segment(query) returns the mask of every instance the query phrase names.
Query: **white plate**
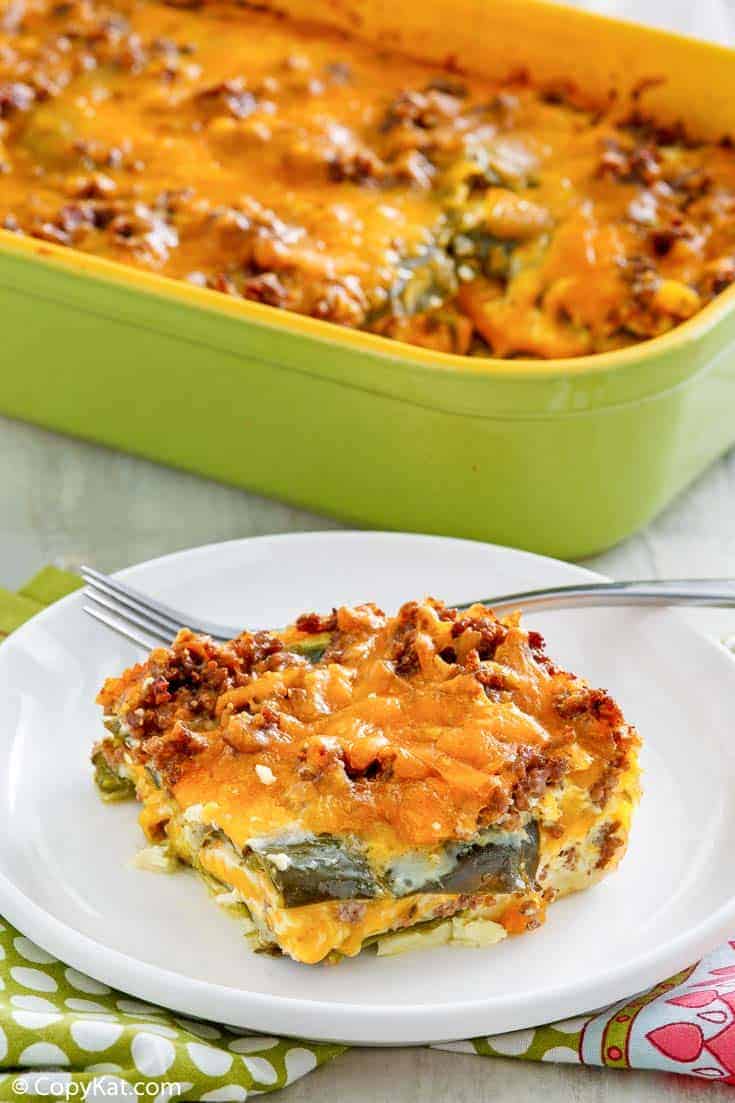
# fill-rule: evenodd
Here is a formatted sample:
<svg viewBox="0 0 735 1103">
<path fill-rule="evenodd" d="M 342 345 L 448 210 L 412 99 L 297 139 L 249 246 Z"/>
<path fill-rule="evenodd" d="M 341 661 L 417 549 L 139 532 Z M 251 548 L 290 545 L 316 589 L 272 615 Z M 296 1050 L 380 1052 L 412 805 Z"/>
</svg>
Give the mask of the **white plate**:
<svg viewBox="0 0 735 1103">
<path fill-rule="evenodd" d="M 135 660 L 136 650 L 83 615 L 80 595 L 73 595 L 34 619 L 0 647 L 0 691 L 5 719 L 0 744 L 0 913 L 46 949 L 81 970 L 141 998 L 193 1015 L 265 1031 L 366 1044 L 394 1044 L 447 1040 L 526 1027 L 590 1010 L 633 993 L 679 970 L 735 933 L 735 742 L 732 731 L 735 666 L 729 656 L 668 611 L 577 610 L 529 617 L 545 634 L 551 655 L 612 692 L 645 738 L 645 794 L 621 870 L 597 888 L 554 905 L 542 930 L 485 950 L 442 948 L 386 959 L 367 954 L 334 967 L 307 967 L 250 952 L 235 921 L 216 907 L 193 875 L 158 876 L 131 868 L 131 857 L 142 842 L 134 804 L 102 805 L 94 789 L 87 754 L 101 727 L 94 696 L 104 677 Z M 398 534 L 326 533 L 244 540 L 179 553 L 124 571 L 125 579 L 195 613 L 250 626 L 280 625 L 302 610 L 373 599 L 392 610 L 403 600 L 429 593 L 454 601 L 590 577 L 579 567 L 479 543 Z"/>
</svg>

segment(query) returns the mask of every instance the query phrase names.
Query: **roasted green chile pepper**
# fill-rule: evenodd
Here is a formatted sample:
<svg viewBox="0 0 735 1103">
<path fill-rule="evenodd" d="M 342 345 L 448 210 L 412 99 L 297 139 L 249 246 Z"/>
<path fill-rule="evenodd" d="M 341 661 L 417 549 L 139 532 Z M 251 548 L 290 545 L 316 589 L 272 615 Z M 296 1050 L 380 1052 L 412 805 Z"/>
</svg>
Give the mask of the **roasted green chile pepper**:
<svg viewBox="0 0 735 1103">
<path fill-rule="evenodd" d="M 421 892 L 475 893 L 479 892 L 506 893 L 527 889 L 534 884 L 538 863 L 539 834 L 537 823 L 531 822 L 525 827 L 525 837 L 520 842 L 504 843 L 493 842 L 485 845 L 469 845 L 457 854 L 457 863 L 451 872 L 440 878 L 434 884 L 422 887 Z"/>
<path fill-rule="evenodd" d="M 331 641 L 332 633 L 326 632 L 316 634 L 305 640 L 288 645 L 287 650 L 296 654 L 302 655 L 312 663 L 316 663 L 320 661 Z"/>
<path fill-rule="evenodd" d="M 416 893 L 434 894 L 445 893 L 455 894 L 483 892 L 492 893 L 506 893 L 526 889 L 534 883 L 538 860 L 538 827 L 532 823 L 520 831 L 509 833 L 489 831 L 477 842 L 448 843 L 442 849 L 431 854 L 410 855 L 398 861 L 386 871 L 385 882 L 391 895 L 403 897 Z"/>
<path fill-rule="evenodd" d="M 521 835 L 515 834 L 506 841 L 495 841 L 478 844 L 452 844 L 446 849 L 453 867 L 440 876 L 414 886 L 410 893 L 401 888 L 399 880 L 388 871 L 383 879 L 376 877 L 362 853 L 330 835 L 310 836 L 292 844 L 277 839 L 259 841 L 252 857 L 267 873 L 282 895 L 285 907 L 295 907 L 329 900 L 370 899 L 385 895 L 485 893 L 505 893 L 525 890 L 534 884 L 538 861 L 539 832 L 536 823 L 529 823 Z"/>
<path fill-rule="evenodd" d="M 135 785 L 128 779 L 119 777 L 109 766 L 102 753 L 98 752 L 92 759 L 95 770 L 95 781 L 103 800 L 110 802 L 132 798 L 135 794 Z"/>
<path fill-rule="evenodd" d="M 255 856 L 281 893 L 286 907 L 295 907 L 329 900 L 368 899 L 381 895 L 381 888 L 364 856 L 329 835 L 316 835 L 288 845 L 277 841 L 259 844 Z"/>
</svg>

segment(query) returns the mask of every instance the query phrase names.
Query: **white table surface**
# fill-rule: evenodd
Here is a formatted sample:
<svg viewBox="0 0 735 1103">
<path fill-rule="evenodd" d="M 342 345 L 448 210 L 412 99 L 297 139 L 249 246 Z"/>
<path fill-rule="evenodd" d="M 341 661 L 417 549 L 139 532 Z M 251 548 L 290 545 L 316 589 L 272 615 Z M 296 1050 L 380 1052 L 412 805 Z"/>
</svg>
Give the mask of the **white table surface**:
<svg viewBox="0 0 735 1103">
<path fill-rule="evenodd" d="M 0 585 L 17 586 L 48 561 L 71 566 L 85 560 L 107 570 L 192 545 L 265 533 L 341 527 L 339 523 L 198 478 L 0 418 Z M 511 1103 L 543 1098 L 546 1103 L 585 1100 L 596 1103 L 685 1101 L 699 1103 L 733 1100 L 732 1091 L 676 1077 L 498 1060 L 418 1049 L 354 1050 L 289 1088 L 282 1098 L 292 1103 L 407 1103 L 449 1099 L 454 1103 L 484 1103 L 496 1099 Z M 735 451 L 708 472 L 645 531 L 587 564 L 614 577 L 735 575 Z M 735 632 L 735 614 L 713 612 L 693 614 L 709 631 Z"/>
</svg>

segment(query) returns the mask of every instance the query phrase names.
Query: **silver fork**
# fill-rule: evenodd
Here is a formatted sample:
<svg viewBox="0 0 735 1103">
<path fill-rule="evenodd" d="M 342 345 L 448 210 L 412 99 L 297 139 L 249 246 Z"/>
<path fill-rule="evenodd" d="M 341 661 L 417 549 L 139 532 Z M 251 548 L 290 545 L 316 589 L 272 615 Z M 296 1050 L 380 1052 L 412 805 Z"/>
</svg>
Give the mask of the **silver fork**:
<svg viewBox="0 0 735 1103">
<path fill-rule="evenodd" d="M 482 603 L 499 612 L 515 609 L 541 609 L 612 606 L 662 606 L 681 605 L 735 608 L 735 579 L 694 579 L 690 580 L 660 580 L 587 583 L 507 594 L 481 599 Z M 170 643 L 180 628 L 185 627 L 221 642 L 231 639 L 243 631 L 242 626 L 228 626 L 190 617 L 186 613 L 168 606 L 125 584 L 88 566 L 81 566 L 80 572 L 86 583 L 84 612 L 145 649 Z M 461 602 L 454 607 L 467 609 L 475 602 Z"/>
</svg>

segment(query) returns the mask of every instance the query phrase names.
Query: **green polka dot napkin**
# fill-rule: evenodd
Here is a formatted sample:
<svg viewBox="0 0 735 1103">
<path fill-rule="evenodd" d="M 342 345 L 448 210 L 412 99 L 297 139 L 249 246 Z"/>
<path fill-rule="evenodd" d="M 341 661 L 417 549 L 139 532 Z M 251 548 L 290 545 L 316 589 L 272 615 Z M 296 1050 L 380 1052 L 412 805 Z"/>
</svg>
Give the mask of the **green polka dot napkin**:
<svg viewBox="0 0 735 1103">
<path fill-rule="evenodd" d="M 184 1100 L 239 1101 L 253 1093 L 271 1091 L 284 1086 L 343 1051 L 342 1047 L 245 1034 L 242 1030 L 193 1021 L 130 998 L 61 963 L 4 922 L 0 933 L 0 1100 L 37 1096 L 91 1100 L 160 1096 Z"/>
<path fill-rule="evenodd" d="M 250 1095 L 278 1090 L 343 1052 L 346 1047 L 246 1033 L 234 1027 L 191 1020 L 117 992 L 53 958 L 0 918 L 0 1101 L 28 1098 L 99 1100 L 155 1098 L 206 1101 L 243 1101 Z M 597 1012 L 545 1026 L 436 1047 L 484 1056 L 626 1068 L 645 1068 L 687 1074 L 697 1079 L 735 1085 L 735 940 L 707 958 L 641 994 Z M 78 576 L 47 566 L 16 594 L 0 589 L 0 640 L 47 605 L 82 585 Z"/>
</svg>

